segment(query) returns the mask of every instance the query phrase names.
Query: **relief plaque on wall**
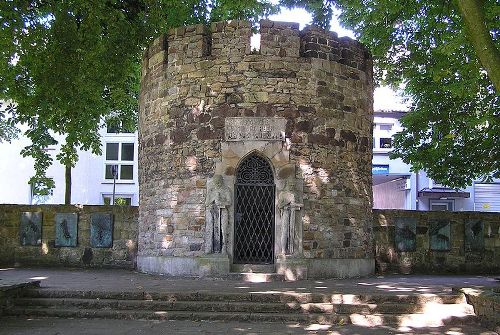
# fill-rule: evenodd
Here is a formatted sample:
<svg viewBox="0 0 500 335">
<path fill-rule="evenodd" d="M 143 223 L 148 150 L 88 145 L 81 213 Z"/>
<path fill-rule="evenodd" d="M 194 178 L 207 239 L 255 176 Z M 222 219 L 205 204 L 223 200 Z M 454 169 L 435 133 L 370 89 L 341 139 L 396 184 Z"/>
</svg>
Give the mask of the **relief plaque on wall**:
<svg viewBox="0 0 500 335">
<path fill-rule="evenodd" d="M 465 236 L 465 251 L 480 251 L 484 250 L 484 226 L 482 220 L 464 220 Z"/>
<path fill-rule="evenodd" d="M 77 213 L 56 213 L 55 218 L 55 234 L 56 232 L 55 241 L 55 247 L 75 247 L 77 244 L 77 223 L 78 217 Z"/>
<path fill-rule="evenodd" d="M 42 233 L 42 212 L 21 212 L 20 229 L 19 227 L 20 244 L 23 246 L 36 246 L 41 245 Z"/>
<path fill-rule="evenodd" d="M 91 213 L 90 232 L 90 243 L 91 247 L 102 248 L 108 248 L 112 247 L 113 241 L 113 219 L 112 214 L 104 213 Z"/>
<path fill-rule="evenodd" d="M 451 249 L 450 238 L 450 220 L 430 220 L 429 225 L 430 249 L 434 251 L 447 251 Z"/>
<path fill-rule="evenodd" d="M 417 222 L 416 218 L 401 217 L 395 219 L 395 246 L 398 251 L 416 251 L 416 224 Z"/>
<path fill-rule="evenodd" d="M 287 120 L 285 118 L 265 117 L 225 117 L 225 141 L 285 141 L 285 129 Z"/>
</svg>

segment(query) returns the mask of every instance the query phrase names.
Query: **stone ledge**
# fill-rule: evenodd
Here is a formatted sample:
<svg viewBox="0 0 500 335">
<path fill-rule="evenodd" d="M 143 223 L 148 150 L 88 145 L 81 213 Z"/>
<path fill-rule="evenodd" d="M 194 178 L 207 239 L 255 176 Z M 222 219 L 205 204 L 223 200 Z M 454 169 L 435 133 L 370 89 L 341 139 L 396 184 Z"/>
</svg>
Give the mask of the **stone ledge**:
<svg viewBox="0 0 500 335">
<path fill-rule="evenodd" d="M 305 279 L 328 278 L 349 278 L 366 276 L 374 274 L 375 264 L 374 259 L 316 259 L 294 258 L 281 258 L 276 261 L 276 274 L 284 276 L 286 281 L 292 281 Z M 217 255 L 212 256 L 198 257 L 146 256 L 138 256 L 137 261 L 137 270 L 145 273 L 166 275 L 176 277 L 221 277 L 230 273 L 230 261 L 227 256 Z"/>
<path fill-rule="evenodd" d="M 308 259 L 308 278 L 349 278 L 373 275 L 375 270 L 375 260 L 371 258 L 369 259 Z"/>
<path fill-rule="evenodd" d="M 143 272 L 153 274 L 158 274 L 171 276 L 194 277 L 202 277 L 223 275 L 229 273 L 230 266 L 228 256 L 215 255 L 214 256 L 196 257 L 179 257 L 157 256 L 137 256 L 137 270 Z"/>
<path fill-rule="evenodd" d="M 491 289 L 463 288 L 459 290 L 465 295 L 467 302 L 474 307 L 474 311 L 482 324 L 484 326 L 493 330 L 498 333 L 500 333 L 500 293 L 495 289 Z"/>
<path fill-rule="evenodd" d="M 0 316 L 4 315 L 4 310 L 10 307 L 12 299 L 18 297 L 24 289 L 29 288 L 40 287 L 40 280 L 16 281 L 4 280 L 0 280 Z"/>
<path fill-rule="evenodd" d="M 33 280 L 18 282 L 20 281 L 1 280 L 0 283 L 0 292 L 6 292 L 10 290 L 16 289 L 20 289 L 28 287 L 39 287 L 41 281 L 39 280 Z"/>
</svg>

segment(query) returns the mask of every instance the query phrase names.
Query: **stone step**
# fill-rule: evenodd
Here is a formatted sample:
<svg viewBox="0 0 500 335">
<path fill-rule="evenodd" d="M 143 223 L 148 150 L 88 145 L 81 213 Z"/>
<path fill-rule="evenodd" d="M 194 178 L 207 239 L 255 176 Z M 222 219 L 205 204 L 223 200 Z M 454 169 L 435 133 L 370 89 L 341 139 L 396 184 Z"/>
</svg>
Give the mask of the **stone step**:
<svg viewBox="0 0 500 335">
<path fill-rule="evenodd" d="M 99 299 L 69 298 L 20 298 L 15 301 L 15 306 L 41 306 L 49 308 L 70 307 L 76 307 L 84 309 L 109 309 L 132 310 L 150 310 L 183 311 L 222 312 L 227 312 L 290 313 L 298 313 L 353 314 L 353 313 L 366 315 L 375 313 L 388 314 L 414 313 L 415 314 L 433 312 L 440 309 L 446 309 L 446 313 L 453 313 L 453 315 L 469 315 L 474 313 L 472 306 L 465 304 L 442 304 L 432 303 L 421 305 L 392 303 L 370 304 L 299 303 L 295 302 L 283 303 L 276 303 L 220 301 L 178 301 Z"/>
<path fill-rule="evenodd" d="M 275 273 L 275 268 L 274 264 L 232 264 L 230 270 L 231 272 L 236 273 Z"/>
<path fill-rule="evenodd" d="M 232 272 L 224 276 L 224 279 L 255 283 L 274 282 L 281 282 L 285 281 L 285 276 L 281 274 L 266 272 Z"/>
<path fill-rule="evenodd" d="M 269 322 L 311 322 L 323 324 L 351 324 L 365 326 L 374 326 L 391 325 L 407 327 L 435 327 L 445 325 L 453 325 L 468 324 L 477 322 L 477 318 L 473 315 L 453 316 L 414 314 L 391 315 L 375 314 L 364 315 L 360 314 L 328 314 L 306 313 L 293 314 L 289 313 L 256 313 L 234 312 L 203 312 L 181 311 L 156 311 L 104 309 L 82 309 L 73 307 L 57 308 L 47 308 L 43 306 L 33 307 L 23 307 L 15 306 L 5 311 L 5 315 L 16 316 L 42 317 L 79 318 L 132 319 L 157 320 L 188 320 L 199 321 L 203 320 L 246 321 Z"/>
<path fill-rule="evenodd" d="M 420 295 L 401 295 L 347 294 L 340 293 L 324 294 L 318 293 L 280 292 L 225 293 L 199 291 L 201 292 L 183 292 L 179 293 L 171 292 L 117 292 L 52 290 L 43 288 L 45 289 L 35 289 L 25 290 L 23 296 L 37 298 L 71 298 L 104 299 L 147 300 L 174 301 L 202 301 L 253 302 L 278 303 L 282 302 L 287 303 L 293 302 L 302 303 L 320 303 L 371 304 L 393 303 L 402 304 L 416 304 L 421 305 L 430 303 L 453 304 L 466 303 L 465 299 L 463 294 L 456 294 L 436 295 L 432 294 Z"/>
</svg>

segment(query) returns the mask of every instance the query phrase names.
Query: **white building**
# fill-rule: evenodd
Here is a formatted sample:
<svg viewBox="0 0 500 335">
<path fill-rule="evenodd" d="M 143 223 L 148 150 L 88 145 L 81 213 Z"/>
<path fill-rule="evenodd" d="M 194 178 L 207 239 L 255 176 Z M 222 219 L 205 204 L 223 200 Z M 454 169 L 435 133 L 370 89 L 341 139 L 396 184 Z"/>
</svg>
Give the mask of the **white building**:
<svg viewBox="0 0 500 335">
<path fill-rule="evenodd" d="M 422 171 L 410 172 L 411 166 L 404 163 L 399 159 L 391 160 L 388 155 L 392 149 L 392 138 L 394 134 L 402 130 L 399 119 L 406 112 L 398 111 L 390 111 L 379 110 L 374 113 L 373 148 L 373 158 L 372 163 L 374 208 L 424 210 L 483 211 L 491 211 L 500 212 L 500 179 L 492 183 L 485 183 L 478 181 L 464 189 L 457 191 L 436 183 Z"/>
<path fill-rule="evenodd" d="M 434 182 L 421 171 L 417 173 L 410 171 L 410 167 L 399 159 L 393 160 L 389 159 L 389 153 L 392 149 L 392 136 L 402 129 L 398 119 L 406 112 L 389 110 L 379 110 L 374 113 L 373 148 L 373 159 L 372 163 L 373 179 L 374 208 L 421 210 L 490 211 L 500 212 L 500 179 L 490 184 L 477 182 L 463 190 L 457 192 Z M 72 172 L 72 203 L 92 205 L 110 204 L 113 192 L 113 183 L 112 166 L 116 166 L 118 174 L 115 187 L 115 199 L 124 204 L 139 205 L 137 153 L 137 133 L 117 133 L 112 129 L 103 128 L 101 132 L 102 144 L 102 155 L 98 156 L 85 151 L 79 151 L 79 160 Z M 51 197 L 33 197 L 28 181 L 34 174 L 33 159 L 20 156 L 21 149 L 30 143 L 26 137 L 22 136 L 11 143 L 0 143 L 0 203 L 23 204 L 35 204 L 39 203 L 56 204 L 64 204 L 65 168 L 55 160 L 59 146 L 55 146 L 47 148 L 54 159 L 53 165 L 48 169 L 47 176 L 54 178 L 56 186 Z"/>
<path fill-rule="evenodd" d="M 110 204 L 113 193 L 113 176 L 111 167 L 116 165 L 118 175 L 115 186 L 115 202 L 130 205 L 139 205 L 137 157 L 137 133 L 118 133 L 111 129 L 103 128 L 101 132 L 102 148 L 102 155 L 95 155 L 87 151 L 79 151 L 79 160 L 72 170 L 72 203 L 89 205 Z M 55 159 L 59 149 L 59 145 L 51 146 L 46 149 L 54 159 L 53 164 L 47 171 L 47 176 L 53 178 L 56 186 L 51 196 L 41 197 L 33 195 L 28 181 L 34 175 L 33 158 L 23 158 L 20 153 L 23 148 L 31 143 L 26 137 L 22 136 L 10 143 L 0 143 L 0 203 L 7 204 L 36 204 L 40 203 L 53 204 L 63 204 L 65 187 L 65 167 Z M 63 140 L 63 136 L 56 139 Z"/>
</svg>

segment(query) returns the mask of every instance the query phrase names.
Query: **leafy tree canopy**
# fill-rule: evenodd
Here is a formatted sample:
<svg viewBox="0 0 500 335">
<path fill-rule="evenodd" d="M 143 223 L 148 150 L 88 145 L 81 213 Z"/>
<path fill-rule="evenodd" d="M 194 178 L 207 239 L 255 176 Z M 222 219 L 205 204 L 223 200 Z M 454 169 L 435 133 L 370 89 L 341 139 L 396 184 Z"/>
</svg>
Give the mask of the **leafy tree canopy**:
<svg viewBox="0 0 500 335">
<path fill-rule="evenodd" d="M 266 0 L 71 0 L 54 1 L 34 0 L 7 0 L 0 3 L 0 100 L 10 99 L 16 103 L 16 110 L 6 122 L 6 113 L 0 114 L 0 126 L 20 122 L 27 124 L 29 128 L 26 134 L 34 143 L 22 152 L 35 158 L 36 176 L 31 181 L 40 192 L 53 185 L 45 176 L 45 169 L 52 162 L 43 148 L 55 142 L 52 133 L 65 134 L 65 142 L 57 158 L 66 166 L 75 164 L 77 147 L 99 153 L 100 145 L 97 131 L 103 119 L 118 119 L 129 128 L 135 121 L 137 107 L 139 55 L 152 38 L 171 27 L 235 18 L 256 21 L 260 16 L 272 13 L 277 9 Z M 394 157 L 400 157 L 416 169 L 423 169 L 434 179 L 454 187 L 464 186 L 477 178 L 500 177 L 499 122 L 499 24 L 500 8 L 494 0 L 397 1 L 311 0 L 281 0 L 280 4 L 289 7 L 302 7 L 313 13 L 313 23 L 328 28 L 334 6 L 342 10 L 341 21 L 360 35 L 359 39 L 371 49 L 375 62 L 378 80 L 394 85 L 404 84 L 406 94 L 411 98 L 412 110 L 401 120 L 406 129 L 396 136 Z"/>
<path fill-rule="evenodd" d="M 367 0 L 281 0 L 288 7 L 299 6 L 313 12 L 313 22 L 325 27 L 329 27 L 330 9 L 333 5 L 341 10 L 341 21 L 358 35 L 360 41 L 367 45 L 373 54 L 377 80 L 395 87 L 404 86 L 404 92 L 411 99 L 411 112 L 401 120 L 405 130 L 396 135 L 393 158 L 399 157 L 418 170 L 425 170 L 430 177 L 452 187 L 464 187 L 476 179 L 500 178 L 500 108 L 499 103 L 500 81 L 500 58 L 499 49 L 500 7 L 497 0 L 400 1 L 396 0 L 377 1 Z"/>
<path fill-rule="evenodd" d="M 5 141 L 10 142 L 12 139 L 17 138 L 19 131 L 15 124 L 15 123 L 11 116 L 15 106 L 11 103 L 5 103 L 0 100 L 0 143 Z"/>
<path fill-rule="evenodd" d="M 50 157 L 44 149 L 49 145 L 56 143 L 53 134 L 62 134 L 66 138 L 56 159 L 66 166 L 74 166 L 77 160 L 77 149 L 90 150 L 98 155 L 101 150 L 98 132 L 103 120 L 121 124 L 128 128 L 135 123 L 137 114 L 140 62 L 140 55 L 151 39 L 170 28 L 183 25 L 229 19 L 249 19 L 255 22 L 259 16 L 266 15 L 277 9 L 265 0 L 64 0 L 57 1 L 32 0 L 5 0 L 0 2 L 0 100 L 10 100 L 16 103 L 10 114 L 0 113 L 0 137 L 6 139 L 12 138 L 12 124 L 23 123 L 29 127 L 25 134 L 33 143 L 22 151 L 23 155 L 34 157 L 36 175 L 29 181 L 38 194 L 47 194 L 54 185 L 52 180 L 46 177 L 45 172 L 52 162 Z"/>
</svg>

